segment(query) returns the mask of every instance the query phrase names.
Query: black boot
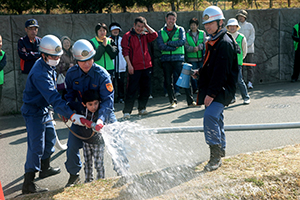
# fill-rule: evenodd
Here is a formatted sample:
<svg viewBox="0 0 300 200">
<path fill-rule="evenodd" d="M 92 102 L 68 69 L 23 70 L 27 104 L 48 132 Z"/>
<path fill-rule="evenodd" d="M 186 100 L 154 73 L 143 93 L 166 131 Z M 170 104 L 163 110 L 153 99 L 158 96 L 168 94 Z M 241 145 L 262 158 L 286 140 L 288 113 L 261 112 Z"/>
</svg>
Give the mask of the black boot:
<svg viewBox="0 0 300 200">
<path fill-rule="evenodd" d="M 49 191 L 48 188 L 41 188 L 34 183 L 35 172 L 27 172 L 26 174 L 25 172 L 24 178 L 24 182 L 22 188 L 22 194 L 38 193 L 43 192 Z"/>
<path fill-rule="evenodd" d="M 79 174 L 73 175 L 74 174 L 70 174 L 70 176 L 68 182 L 65 187 L 71 187 L 75 185 L 80 183 L 80 179 Z"/>
<path fill-rule="evenodd" d="M 210 159 L 208 163 L 204 168 L 205 171 L 212 171 L 217 169 L 222 165 L 221 156 L 222 152 L 221 151 L 220 145 L 210 145 Z"/>
<path fill-rule="evenodd" d="M 42 160 L 41 161 L 41 170 L 39 174 L 39 178 L 43 179 L 44 178 L 54 175 L 59 174 L 61 171 L 59 167 L 54 168 L 50 166 L 50 156 L 49 158 Z"/>
<path fill-rule="evenodd" d="M 225 157 L 225 150 L 223 149 L 221 149 L 221 157 Z"/>
</svg>

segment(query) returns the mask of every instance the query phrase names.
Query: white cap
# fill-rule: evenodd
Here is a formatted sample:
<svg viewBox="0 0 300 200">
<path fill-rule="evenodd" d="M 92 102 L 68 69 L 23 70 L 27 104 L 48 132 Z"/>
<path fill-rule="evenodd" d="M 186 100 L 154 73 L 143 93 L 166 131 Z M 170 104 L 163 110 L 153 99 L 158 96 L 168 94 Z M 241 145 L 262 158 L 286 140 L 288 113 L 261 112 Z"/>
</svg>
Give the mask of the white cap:
<svg viewBox="0 0 300 200">
<path fill-rule="evenodd" d="M 115 25 L 111 27 L 110 30 L 111 31 L 115 29 L 119 29 L 121 31 L 123 30 L 118 26 Z"/>
<path fill-rule="evenodd" d="M 236 26 L 237 26 L 237 30 L 239 30 L 241 28 L 239 24 L 238 25 L 238 21 L 234 18 L 230 18 L 227 23 L 226 28 L 227 28 L 227 30 L 229 25 Z"/>
</svg>

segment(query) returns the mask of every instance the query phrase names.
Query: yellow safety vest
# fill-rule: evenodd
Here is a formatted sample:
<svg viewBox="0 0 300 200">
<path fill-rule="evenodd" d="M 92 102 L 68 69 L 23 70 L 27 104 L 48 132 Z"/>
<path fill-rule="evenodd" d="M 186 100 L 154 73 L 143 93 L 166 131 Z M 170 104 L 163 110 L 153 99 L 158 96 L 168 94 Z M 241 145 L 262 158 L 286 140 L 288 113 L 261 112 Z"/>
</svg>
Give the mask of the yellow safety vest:
<svg viewBox="0 0 300 200">
<path fill-rule="evenodd" d="M 100 60 L 95 61 L 95 63 L 103 67 L 107 70 L 114 70 L 114 65 L 113 61 L 110 57 L 106 51 L 103 56 L 100 59 Z M 96 38 L 96 37 L 95 37 L 90 40 L 94 43 L 96 50 L 99 46 L 99 43 Z M 111 40 L 110 38 L 106 38 L 107 40 L 107 44 L 111 44 Z"/>
<path fill-rule="evenodd" d="M 1 70 L 0 73 L 0 84 L 1 86 L 4 82 L 4 70 Z M 0 56 L 0 61 L 3 59 L 5 52 L 2 50 L 1 49 L 2 56 Z"/>
<path fill-rule="evenodd" d="M 163 55 L 167 55 L 178 54 L 184 55 L 184 45 L 179 47 L 174 51 L 161 51 Z M 162 38 L 165 44 L 169 39 L 169 37 L 166 31 L 162 28 L 161 31 Z M 179 30 L 180 28 L 179 25 L 175 33 L 171 39 L 171 41 L 178 41 L 179 39 Z"/>
<path fill-rule="evenodd" d="M 204 31 L 198 30 L 199 31 L 197 43 L 196 45 L 195 43 L 192 36 L 191 37 L 189 33 L 186 34 L 187 41 L 189 45 L 195 47 L 199 45 L 201 43 L 203 43 L 204 39 Z M 199 52 L 187 52 L 187 56 L 190 58 L 202 58 L 202 51 L 197 51 Z"/>
<path fill-rule="evenodd" d="M 296 24 L 294 27 L 296 31 L 297 35 L 298 38 L 299 36 L 299 24 Z M 299 42 L 294 41 L 295 52 L 298 48 Z"/>
<path fill-rule="evenodd" d="M 243 35 L 239 34 L 238 35 L 236 39 L 235 39 L 239 46 L 241 51 L 240 52 L 238 55 L 237 53 L 238 65 L 243 65 L 243 52 L 242 45 L 242 41 L 244 37 Z"/>
</svg>

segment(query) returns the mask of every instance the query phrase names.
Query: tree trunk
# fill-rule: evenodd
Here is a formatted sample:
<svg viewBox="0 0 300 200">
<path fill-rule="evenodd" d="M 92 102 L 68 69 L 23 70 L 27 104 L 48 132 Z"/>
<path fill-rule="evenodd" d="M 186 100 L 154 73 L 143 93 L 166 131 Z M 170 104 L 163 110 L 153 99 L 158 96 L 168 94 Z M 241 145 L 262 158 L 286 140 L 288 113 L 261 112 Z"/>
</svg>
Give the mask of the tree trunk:
<svg viewBox="0 0 300 200">
<path fill-rule="evenodd" d="M 153 4 L 149 5 L 147 7 L 148 12 L 154 12 Z"/>
<path fill-rule="evenodd" d="M 127 10 L 126 6 L 122 6 L 122 12 L 125 12 L 123 13 L 127 12 Z"/>
<path fill-rule="evenodd" d="M 272 8 L 273 0 L 270 0 L 269 8 Z"/>
<path fill-rule="evenodd" d="M 173 11 L 177 11 L 175 10 L 175 6 L 174 2 L 171 2 L 171 10 Z"/>
<path fill-rule="evenodd" d="M 177 11 L 179 11 L 180 0 L 177 0 L 176 4 L 177 8 Z"/>
<path fill-rule="evenodd" d="M 290 7 L 291 2 L 292 1 L 288 0 L 288 7 Z"/>
<path fill-rule="evenodd" d="M 45 1 L 46 5 L 46 14 L 50 14 L 50 5 L 48 4 L 50 4 L 49 0 L 47 0 Z"/>
</svg>

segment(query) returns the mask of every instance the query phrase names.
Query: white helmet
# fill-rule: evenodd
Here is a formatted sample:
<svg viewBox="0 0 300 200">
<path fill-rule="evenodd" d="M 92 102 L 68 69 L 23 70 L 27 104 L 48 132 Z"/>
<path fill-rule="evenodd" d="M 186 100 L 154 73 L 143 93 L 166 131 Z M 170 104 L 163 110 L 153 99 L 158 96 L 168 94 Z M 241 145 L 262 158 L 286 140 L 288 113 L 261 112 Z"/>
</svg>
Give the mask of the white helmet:
<svg viewBox="0 0 300 200">
<path fill-rule="evenodd" d="M 225 19 L 222 11 L 219 7 L 215 6 L 210 6 L 204 10 L 202 20 L 203 20 L 202 24 L 204 24 L 212 22 L 218 20 Z"/>
<path fill-rule="evenodd" d="M 52 35 L 47 35 L 42 38 L 39 46 L 39 50 L 40 52 L 54 56 L 59 56 L 63 54 L 62 46 L 61 42 L 56 36 Z"/>
<path fill-rule="evenodd" d="M 84 39 L 79 39 L 81 40 L 76 41 L 73 46 L 72 51 L 73 49 L 73 55 L 76 60 L 81 61 L 86 61 L 92 58 L 96 53 L 93 46 L 92 45 L 88 40 Z"/>
<path fill-rule="evenodd" d="M 239 24 L 238 25 L 238 21 L 234 18 L 230 18 L 227 23 L 226 28 L 227 28 L 227 30 L 229 25 L 236 26 L 237 26 L 237 30 L 239 30 L 241 28 Z"/>
</svg>

